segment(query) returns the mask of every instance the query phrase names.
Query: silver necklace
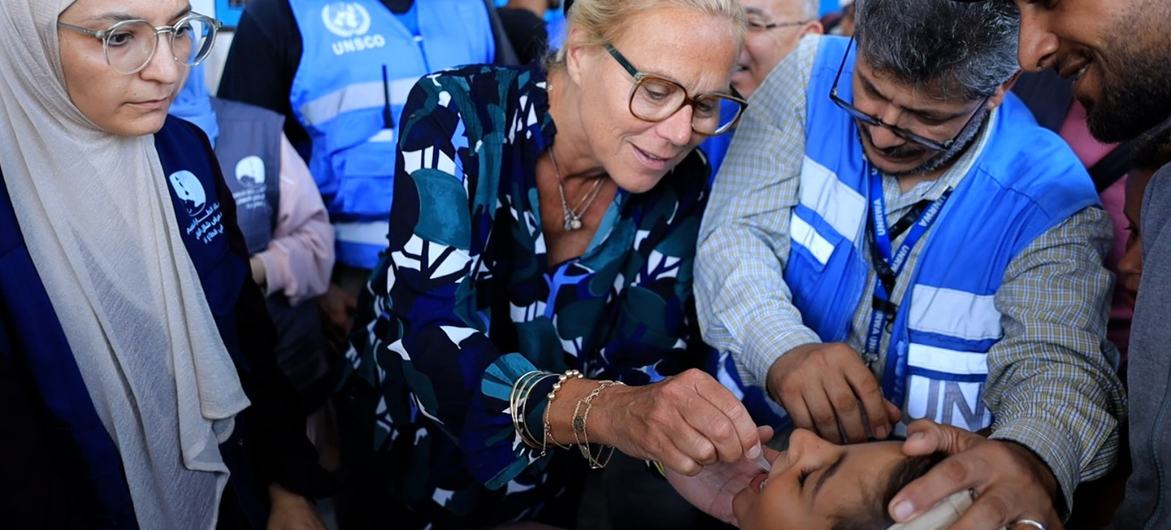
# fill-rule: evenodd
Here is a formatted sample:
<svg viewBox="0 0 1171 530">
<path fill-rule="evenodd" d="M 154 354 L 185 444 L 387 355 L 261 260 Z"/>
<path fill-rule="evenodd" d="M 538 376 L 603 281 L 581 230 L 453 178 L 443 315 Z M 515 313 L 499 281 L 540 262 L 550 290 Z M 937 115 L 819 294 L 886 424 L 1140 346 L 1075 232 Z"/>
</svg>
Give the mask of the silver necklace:
<svg viewBox="0 0 1171 530">
<path fill-rule="evenodd" d="M 602 177 L 596 178 L 591 189 L 578 203 L 576 207 L 571 208 L 567 200 L 562 177 L 553 149 L 549 148 L 550 159 L 556 172 L 558 183 L 558 188 L 563 209 L 563 226 L 566 231 L 573 231 L 581 229 L 583 226 L 582 218 L 600 192 L 601 187 Z"/>
</svg>

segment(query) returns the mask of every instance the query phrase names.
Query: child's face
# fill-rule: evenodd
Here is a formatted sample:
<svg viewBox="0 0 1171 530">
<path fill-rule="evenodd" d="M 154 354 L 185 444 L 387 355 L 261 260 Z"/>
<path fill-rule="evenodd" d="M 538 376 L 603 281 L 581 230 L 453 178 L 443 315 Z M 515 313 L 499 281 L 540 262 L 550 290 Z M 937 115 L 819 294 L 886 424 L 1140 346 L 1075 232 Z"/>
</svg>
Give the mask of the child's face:
<svg viewBox="0 0 1171 530">
<path fill-rule="evenodd" d="M 734 498 L 733 508 L 742 529 L 791 529 L 816 530 L 831 527 L 834 516 L 871 501 L 886 482 L 895 465 L 906 458 L 901 452 L 900 442 L 881 442 L 839 446 L 822 440 L 809 431 L 798 429 L 791 435 L 789 449 L 775 459 L 772 470 L 767 476 L 762 473 Z"/>
<path fill-rule="evenodd" d="M 1124 207 L 1124 213 L 1128 221 L 1129 236 L 1123 256 L 1119 259 L 1119 282 L 1126 293 L 1128 303 L 1133 307 L 1137 294 L 1142 272 L 1142 236 L 1140 231 L 1141 213 L 1144 192 L 1154 172 L 1149 170 L 1134 170 L 1128 176 L 1126 186 L 1126 195 Z"/>
</svg>

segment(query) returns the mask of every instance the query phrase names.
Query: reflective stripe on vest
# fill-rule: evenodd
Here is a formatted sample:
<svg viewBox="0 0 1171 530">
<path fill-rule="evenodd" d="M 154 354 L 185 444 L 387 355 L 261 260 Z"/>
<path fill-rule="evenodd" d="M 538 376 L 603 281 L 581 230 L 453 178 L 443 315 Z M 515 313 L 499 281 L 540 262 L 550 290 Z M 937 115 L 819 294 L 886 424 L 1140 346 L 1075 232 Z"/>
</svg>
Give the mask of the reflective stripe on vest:
<svg viewBox="0 0 1171 530">
<path fill-rule="evenodd" d="M 841 181 L 835 173 L 809 156 L 804 156 L 800 186 L 800 203 L 818 214 L 839 234 L 853 242 L 857 242 L 862 230 L 867 211 L 867 200 L 862 194 Z"/>
<path fill-rule="evenodd" d="M 303 104 L 298 110 L 302 121 L 308 126 L 316 127 L 334 119 L 341 114 L 352 111 L 373 108 L 381 111 L 387 99 L 386 88 L 381 81 L 353 84 Z M 392 108 L 400 109 L 405 103 L 411 89 L 418 80 L 414 77 L 393 80 L 389 82 L 389 98 Z"/>
<path fill-rule="evenodd" d="M 908 322 L 910 340 L 907 355 L 908 373 L 906 411 L 910 418 L 929 418 L 975 431 L 990 426 L 993 418 L 982 401 L 988 368 L 986 353 L 1002 335 L 999 312 L 995 307 L 993 295 L 982 296 L 956 290 L 915 285 L 911 294 Z"/>
</svg>

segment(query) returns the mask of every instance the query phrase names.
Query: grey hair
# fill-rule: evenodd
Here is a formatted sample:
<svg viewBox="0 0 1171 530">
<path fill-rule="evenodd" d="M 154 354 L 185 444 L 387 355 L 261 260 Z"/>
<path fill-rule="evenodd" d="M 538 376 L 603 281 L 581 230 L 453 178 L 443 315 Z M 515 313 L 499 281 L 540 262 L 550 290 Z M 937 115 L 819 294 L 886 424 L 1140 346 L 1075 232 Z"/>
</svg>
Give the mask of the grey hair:
<svg viewBox="0 0 1171 530">
<path fill-rule="evenodd" d="M 968 102 L 990 96 L 1018 71 L 1018 45 L 1019 13 L 1011 2 L 958 2 L 951 0 L 857 0 L 856 37 L 860 53 L 859 58 L 876 71 L 893 76 L 896 80 L 919 89 L 936 98 L 950 100 L 959 97 Z"/>
<path fill-rule="evenodd" d="M 798 0 L 802 9 L 802 16 L 808 20 L 819 20 L 820 4 L 819 0 Z"/>
</svg>

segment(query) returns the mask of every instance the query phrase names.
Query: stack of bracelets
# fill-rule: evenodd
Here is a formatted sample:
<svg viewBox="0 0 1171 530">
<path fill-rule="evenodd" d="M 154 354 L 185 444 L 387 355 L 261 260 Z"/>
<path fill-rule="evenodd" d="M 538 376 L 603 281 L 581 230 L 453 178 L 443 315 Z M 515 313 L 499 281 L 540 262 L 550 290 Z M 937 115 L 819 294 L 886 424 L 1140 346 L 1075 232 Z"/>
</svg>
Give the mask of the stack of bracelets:
<svg viewBox="0 0 1171 530">
<path fill-rule="evenodd" d="M 509 403 L 509 411 L 516 433 L 526 445 L 539 450 L 542 457 L 546 455 L 549 442 L 558 448 L 569 449 L 569 445 L 561 443 L 553 435 L 549 418 L 549 410 L 558 392 L 568 379 L 583 379 L 583 374 L 576 370 L 569 370 L 562 374 L 540 371 L 527 372 L 517 379 L 512 388 Z M 600 381 L 596 387 L 585 397 L 578 401 L 574 409 L 572 423 L 575 444 L 592 469 L 600 469 L 606 466 L 614 451 L 613 447 L 603 446 L 589 443 L 586 425 L 593 402 L 603 390 L 612 386 L 624 384 L 618 381 Z M 550 379 L 556 379 L 547 395 L 547 399 L 542 416 L 544 434 L 539 441 L 530 429 L 526 418 L 528 399 L 534 390 Z M 596 453 L 590 445 L 597 446 Z"/>
</svg>

